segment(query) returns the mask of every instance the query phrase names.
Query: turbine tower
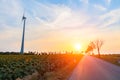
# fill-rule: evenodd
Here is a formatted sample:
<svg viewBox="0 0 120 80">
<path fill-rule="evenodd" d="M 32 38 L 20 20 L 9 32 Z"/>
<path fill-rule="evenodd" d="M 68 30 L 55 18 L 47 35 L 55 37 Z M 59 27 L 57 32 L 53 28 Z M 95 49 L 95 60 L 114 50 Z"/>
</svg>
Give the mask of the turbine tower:
<svg viewBox="0 0 120 80">
<path fill-rule="evenodd" d="M 23 54 L 24 52 L 24 41 L 25 33 L 25 29 L 26 17 L 24 15 L 24 13 L 22 19 L 23 23 L 23 27 L 22 40 L 20 53 Z"/>
</svg>

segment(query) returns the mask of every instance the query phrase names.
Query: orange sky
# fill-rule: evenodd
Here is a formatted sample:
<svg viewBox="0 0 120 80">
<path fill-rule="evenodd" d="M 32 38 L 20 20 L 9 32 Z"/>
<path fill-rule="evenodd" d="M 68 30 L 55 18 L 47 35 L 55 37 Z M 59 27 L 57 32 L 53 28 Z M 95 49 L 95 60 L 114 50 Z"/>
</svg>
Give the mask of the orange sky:
<svg viewBox="0 0 120 80">
<path fill-rule="evenodd" d="M 73 46 L 77 43 L 80 43 L 82 46 L 81 51 L 86 49 L 90 41 L 95 41 L 93 40 L 100 39 L 104 41 L 104 43 L 102 49 L 102 51 L 119 51 L 120 53 L 120 35 L 119 37 L 120 31 L 120 6 L 117 1 L 111 0 L 97 0 L 99 1 L 93 0 L 63 0 L 58 0 L 60 1 L 54 0 L 38 0 L 40 1 L 33 0 L 29 0 L 29 2 L 21 0 L 11 0 L 10 2 L 2 0 L 0 2 L 0 19 L 1 17 L 0 24 L 0 51 L 15 51 L 20 52 L 23 23 L 21 21 L 23 15 L 24 9 L 25 11 L 25 16 L 27 17 L 26 22 L 25 44 L 25 50 L 26 52 L 31 51 L 40 51 L 38 52 L 45 51 L 75 51 L 75 47 Z"/>
</svg>

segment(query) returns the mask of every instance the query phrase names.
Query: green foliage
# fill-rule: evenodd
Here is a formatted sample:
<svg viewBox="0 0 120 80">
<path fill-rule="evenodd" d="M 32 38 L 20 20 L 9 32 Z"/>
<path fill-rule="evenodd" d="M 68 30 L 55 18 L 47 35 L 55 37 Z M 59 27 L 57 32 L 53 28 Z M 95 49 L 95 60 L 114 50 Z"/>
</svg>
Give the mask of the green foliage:
<svg viewBox="0 0 120 80">
<path fill-rule="evenodd" d="M 74 59 L 78 59 L 76 60 L 81 59 L 78 57 L 81 57 L 77 54 L 51 54 L 47 55 L 0 55 L 0 80 L 16 80 L 18 78 L 22 78 L 33 73 L 37 71 L 38 72 L 39 72 L 41 76 L 45 76 L 43 75 L 47 72 L 54 71 L 66 66 L 68 64 L 75 61 L 74 60 Z"/>
</svg>

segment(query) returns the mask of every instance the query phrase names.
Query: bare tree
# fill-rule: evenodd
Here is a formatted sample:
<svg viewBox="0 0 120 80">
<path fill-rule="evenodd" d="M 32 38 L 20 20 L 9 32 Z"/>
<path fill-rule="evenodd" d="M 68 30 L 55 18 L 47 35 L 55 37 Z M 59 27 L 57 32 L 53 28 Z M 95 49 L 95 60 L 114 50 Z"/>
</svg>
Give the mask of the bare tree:
<svg viewBox="0 0 120 80">
<path fill-rule="evenodd" d="M 103 40 L 98 39 L 93 42 L 95 46 L 95 48 L 96 48 L 98 52 L 98 56 L 100 57 L 100 50 L 103 44 Z"/>
</svg>

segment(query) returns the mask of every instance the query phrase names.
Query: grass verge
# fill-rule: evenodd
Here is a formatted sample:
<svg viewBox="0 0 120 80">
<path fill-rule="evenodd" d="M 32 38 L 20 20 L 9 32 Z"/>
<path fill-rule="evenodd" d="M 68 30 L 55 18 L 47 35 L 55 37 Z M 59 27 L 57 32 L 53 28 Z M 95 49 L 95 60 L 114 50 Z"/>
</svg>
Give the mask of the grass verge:
<svg viewBox="0 0 120 80">
<path fill-rule="evenodd" d="M 119 66 L 120 66 L 120 54 L 108 54 L 110 55 L 107 54 L 105 55 L 101 55 L 100 58 L 101 59 L 111 63 L 116 65 Z M 97 57 L 97 56 L 96 55 L 96 57 Z"/>
</svg>

